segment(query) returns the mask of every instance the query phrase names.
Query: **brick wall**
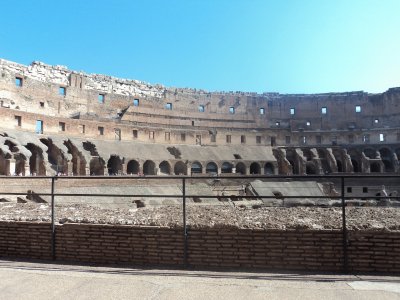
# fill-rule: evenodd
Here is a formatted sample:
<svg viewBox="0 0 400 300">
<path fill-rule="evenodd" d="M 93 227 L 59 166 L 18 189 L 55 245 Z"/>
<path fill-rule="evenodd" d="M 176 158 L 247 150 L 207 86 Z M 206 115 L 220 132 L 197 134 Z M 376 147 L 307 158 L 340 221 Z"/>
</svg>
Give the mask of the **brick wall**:
<svg viewBox="0 0 400 300">
<path fill-rule="evenodd" d="M 350 231 L 348 235 L 349 239 L 349 270 L 363 272 L 361 271 L 392 272 L 400 273 L 400 232 L 361 231 Z"/>
<path fill-rule="evenodd" d="M 342 265 L 341 231 L 336 231 L 284 230 L 223 230 L 209 229 L 207 230 L 198 230 L 189 232 L 189 263 L 193 265 L 208 266 L 235 267 L 268 268 L 291 269 L 326 270 L 339 271 Z"/>
<path fill-rule="evenodd" d="M 188 264 L 195 267 L 225 267 L 314 270 L 319 271 L 340 271 L 342 267 L 342 234 L 340 230 L 270 230 L 230 229 L 190 229 L 188 233 Z M 127 263 L 141 265 L 183 265 L 184 247 L 182 228 L 175 229 L 152 227 L 100 225 L 86 224 L 66 224 L 56 226 L 56 259 L 65 261 L 99 263 Z M 397 259 L 400 254 L 400 232 L 358 231 L 349 231 L 348 265 L 351 272 L 400 272 L 400 260 Z M 0 222 L 0 257 L 9 257 L 51 259 L 51 225 L 46 223 L 12 222 Z"/>
<path fill-rule="evenodd" d="M 51 225 L 47 223 L 12 222 L 0 222 L 0 257 L 34 258 L 35 259 L 51 259 Z"/>
</svg>

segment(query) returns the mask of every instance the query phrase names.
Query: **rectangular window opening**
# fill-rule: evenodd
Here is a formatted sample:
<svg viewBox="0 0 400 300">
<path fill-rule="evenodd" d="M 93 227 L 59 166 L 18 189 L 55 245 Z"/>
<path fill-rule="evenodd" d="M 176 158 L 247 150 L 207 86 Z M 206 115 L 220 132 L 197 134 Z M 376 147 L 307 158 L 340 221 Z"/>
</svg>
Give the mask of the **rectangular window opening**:
<svg viewBox="0 0 400 300">
<path fill-rule="evenodd" d="M 216 134 L 210 134 L 210 142 L 215 143 L 216 141 Z"/>
<path fill-rule="evenodd" d="M 104 127 L 100 126 L 98 128 L 98 134 L 102 136 L 103 134 L 104 136 Z"/>
<path fill-rule="evenodd" d="M 23 81 L 22 77 L 16 77 L 15 80 L 15 85 L 18 87 L 22 87 L 23 83 Z"/>
<path fill-rule="evenodd" d="M 44 102 L 41 102 L 39 103 L 40 107 L 43 107 L 41 108 L 45 107 L 45 103 Z"/>
<path fill-rule="evenodd" d="M 64 96 L 66 96 L 66 87 L 59 87 L 59 95 Z"/>
<path fill-rule="evenodd" d="M 226 143 L 231 143 L 231 135 L 226 135 Z"/>
<path fill-rule="evenodd" d="M 379 141 L 381 142 L 385 142 L 386 140 L 386 135 L 384 133 L 380 133 L 379 136 Z"/>
<path fill-rule="evenodd" d="M 154 139 L 154 131 L 149 131 L 149 139 Z"/>
<path fill-rule="evenodd" d="M 139 99 L 133 99 L 133 106 L 139 106 Z"/>
<path fill-rule="evenodd" d="M 172 110 L 172 103 L 166 103 L 165 108 L 165 109 L 170 110 Z"/>
<path fill-rule="evenodd" d="M 170 141 L 170 132 L 165 132 L 165 141 Z"/>
<path fill-rule="evenodd" d="M 198 108 L 199 113 L 200 112 L 204 112 L 205 110 L 205 109 L 204 105 L 199 105 Z"/>
<path fill-rule="evenodd" d="M 322 136 L 321 135 L 317 135 L 316 138 L 316 144 L 322 144 Z"/>
<path fill-rule="evenodd" d="M 261 136 L 256 136 L 256 144 L 261 144 Z"/>
<path fill-rule="evenodd" d="M 245 135 L 241 135 L 241 144 L 245 144 L 246 142 L 246 136 Z"/>
<path fill-rule="evenodd" d="M 43 121 L 41 120 L 37 120 L 36 123 L 35 132 L 38 134 L 43 134 Z"/>
<path fill-rule="evenodd" d="M 352 187 L 347 187 L 347 193 L 352 193 Z"/>
<path fill-rule="evenodd" d="M 295 108 L 290 108 L 290 115 L 295 115 Z"/>
<path fill-rule="evenodd" d="M 104 104 L 105 100 L 105 94 L 99 94 L 98 97 L 98 101 L 100 104 Z"/>
<path fill-rule="evenodd" d="M 20 116 L 15 116 L 16 126 L 21 127 L 22 123 L 22 117 Z"/>
<path fill-rule="evenodd" d="M 138 137 L 138 130 L 132 130 L 132 137 L 135 139 L 139 138 Z"/>
<path fill-rule="evenodd" d="M 185 133 L 181 133 L 181 141 L 186 141 L 186 134 Z"/>
<path fill-rule="evenodd" d="M 230 115 L 231 114 L 235 114 L 235 107 L 230 107 L 229 110 Z"/>
<path fill-rule="evenodd" d="M 368 187 L 363 187 L 363 193 L 368 193 Z"/>
<path fill-rule="evenodd" d="M 265 113 L 265 109 L 264 108 L 260 108 L 259 111 L 260 115 L 264 115 Z"/>
<path fill-rule="evenodd" d="M 81 134 L 85 134 L 85 125 L 81 124 L 80 126 L 79 124 L 79 131 Z"/>
<path fill-rule="evenodd" d="M 327 114 L 327 107 L 322 107 L 321 110 L 321 114 Z"/>
<path fill-rule="evenodd" d="M 356 105 L 355 107 L 355 111 L 356 113 L 360 113 L 361 111 L 361 106 L 360 105 Z"/>
<path fill-rule="evenodd" d="M 65 130 L 65 122 L 59 122 L 59 131 L 60 131 L 64 132 Z"/>
<path fill-rule="evenodd" d="M 201 145 L 201 135 L 196 135 L 196 145 Z"/>
</svg>

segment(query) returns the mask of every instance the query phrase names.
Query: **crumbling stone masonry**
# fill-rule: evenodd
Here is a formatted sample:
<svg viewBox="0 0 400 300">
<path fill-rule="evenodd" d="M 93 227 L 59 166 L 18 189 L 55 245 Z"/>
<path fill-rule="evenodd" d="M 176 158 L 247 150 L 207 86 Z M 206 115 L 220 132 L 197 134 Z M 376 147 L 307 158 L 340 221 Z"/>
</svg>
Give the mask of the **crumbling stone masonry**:
<svg viewBox="0 0 400 300">
<path fill-rule="evenodd" d="M 92 75 L 69 70 L 62 66 L 50 66 L 36 61 L 27 66 L 0 59 L 0 113 L 2 120 L 0 127 L 0 175 L 52 175 L 58 173 L 73 175 L 143 174 L 152 175 L 184 175 L 228 173 L 251 174 L 291 174 L 368 173 L 399 172 L 400 140 L 399 116 L 400 112 L 400 88 L 392 88 L 382 94 L 355 92 L 316 94 L 294 94 L 282 95 L 277 93 L 207 92 L 203 90 L 175 88 L 101 75 Z"/>
</svg>

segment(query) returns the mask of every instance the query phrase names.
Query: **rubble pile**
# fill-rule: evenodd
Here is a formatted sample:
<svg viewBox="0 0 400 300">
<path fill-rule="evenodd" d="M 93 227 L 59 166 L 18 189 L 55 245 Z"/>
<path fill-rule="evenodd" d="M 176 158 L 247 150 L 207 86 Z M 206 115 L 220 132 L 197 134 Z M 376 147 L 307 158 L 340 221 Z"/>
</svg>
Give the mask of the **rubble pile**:
<svg viewBox="0 0 400 300">
<path fill-rule="evenodd" d="M 329 229 L 340 229 L 342 224 L 341 208 L 299 207 L 286 208 L 280 207 L 264 207 L 255 209 L 247 207 L 188 205 L 187 210 L 187 225 L 193 228 L 240 228 L 263 229 L 314 229 L 318 230 Z M 57 224 L 74 223 L 132 225 L 143 226 L 181 227 L 183 223 L 182 206 L 166 206 L 138 208 L 124 208 L 110 209 L 80 204 L 55 206 Z M 387 207 L 347 207 L 346 212 L 348 229 L 359 230 L 373 229 L 382 230 L 400 230 L 400 209 Z M 0 221 L 18 221 L 51 222 L 51 208 L 48 204 L 32 203 L 0 203 Z"/>
</svg>

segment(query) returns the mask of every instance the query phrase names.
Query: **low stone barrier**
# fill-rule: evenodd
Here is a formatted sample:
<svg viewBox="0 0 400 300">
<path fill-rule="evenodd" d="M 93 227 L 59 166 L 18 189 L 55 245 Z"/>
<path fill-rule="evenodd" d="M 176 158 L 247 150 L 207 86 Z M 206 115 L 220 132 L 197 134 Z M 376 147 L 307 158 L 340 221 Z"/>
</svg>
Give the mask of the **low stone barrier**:
<svg viewBox="0 0 400 300">
<path fill-rule="evenodd" d="M 218 228 L 188 229 L 187 262 L 192 267 L 221 267 L 302 270 L 325 271 L 341 271 L 343 266 L 342 235 L 341 230 L 311 230 L 307 229 L 289 230 L 237 229 Z M 182 228 L 143 227 L 139 226 L 80 224 L 56 225 L 56 259 L 64 261 L 108 264 L 121 263 L 140 265 L 168 265 L 182 266 L 184 262 L 184 241 Z M 392 273 L 400 272 L 400 260 L 397 259 L 400 254 L 400 232 L 370 231 L 348 231 L 348 270 L 352 272 L 381 272 Z M 0 257 L 52 259 L 51 238 L 51 225 L 47 223 L 19 222 L 0 222 Z"/>
</svg>

